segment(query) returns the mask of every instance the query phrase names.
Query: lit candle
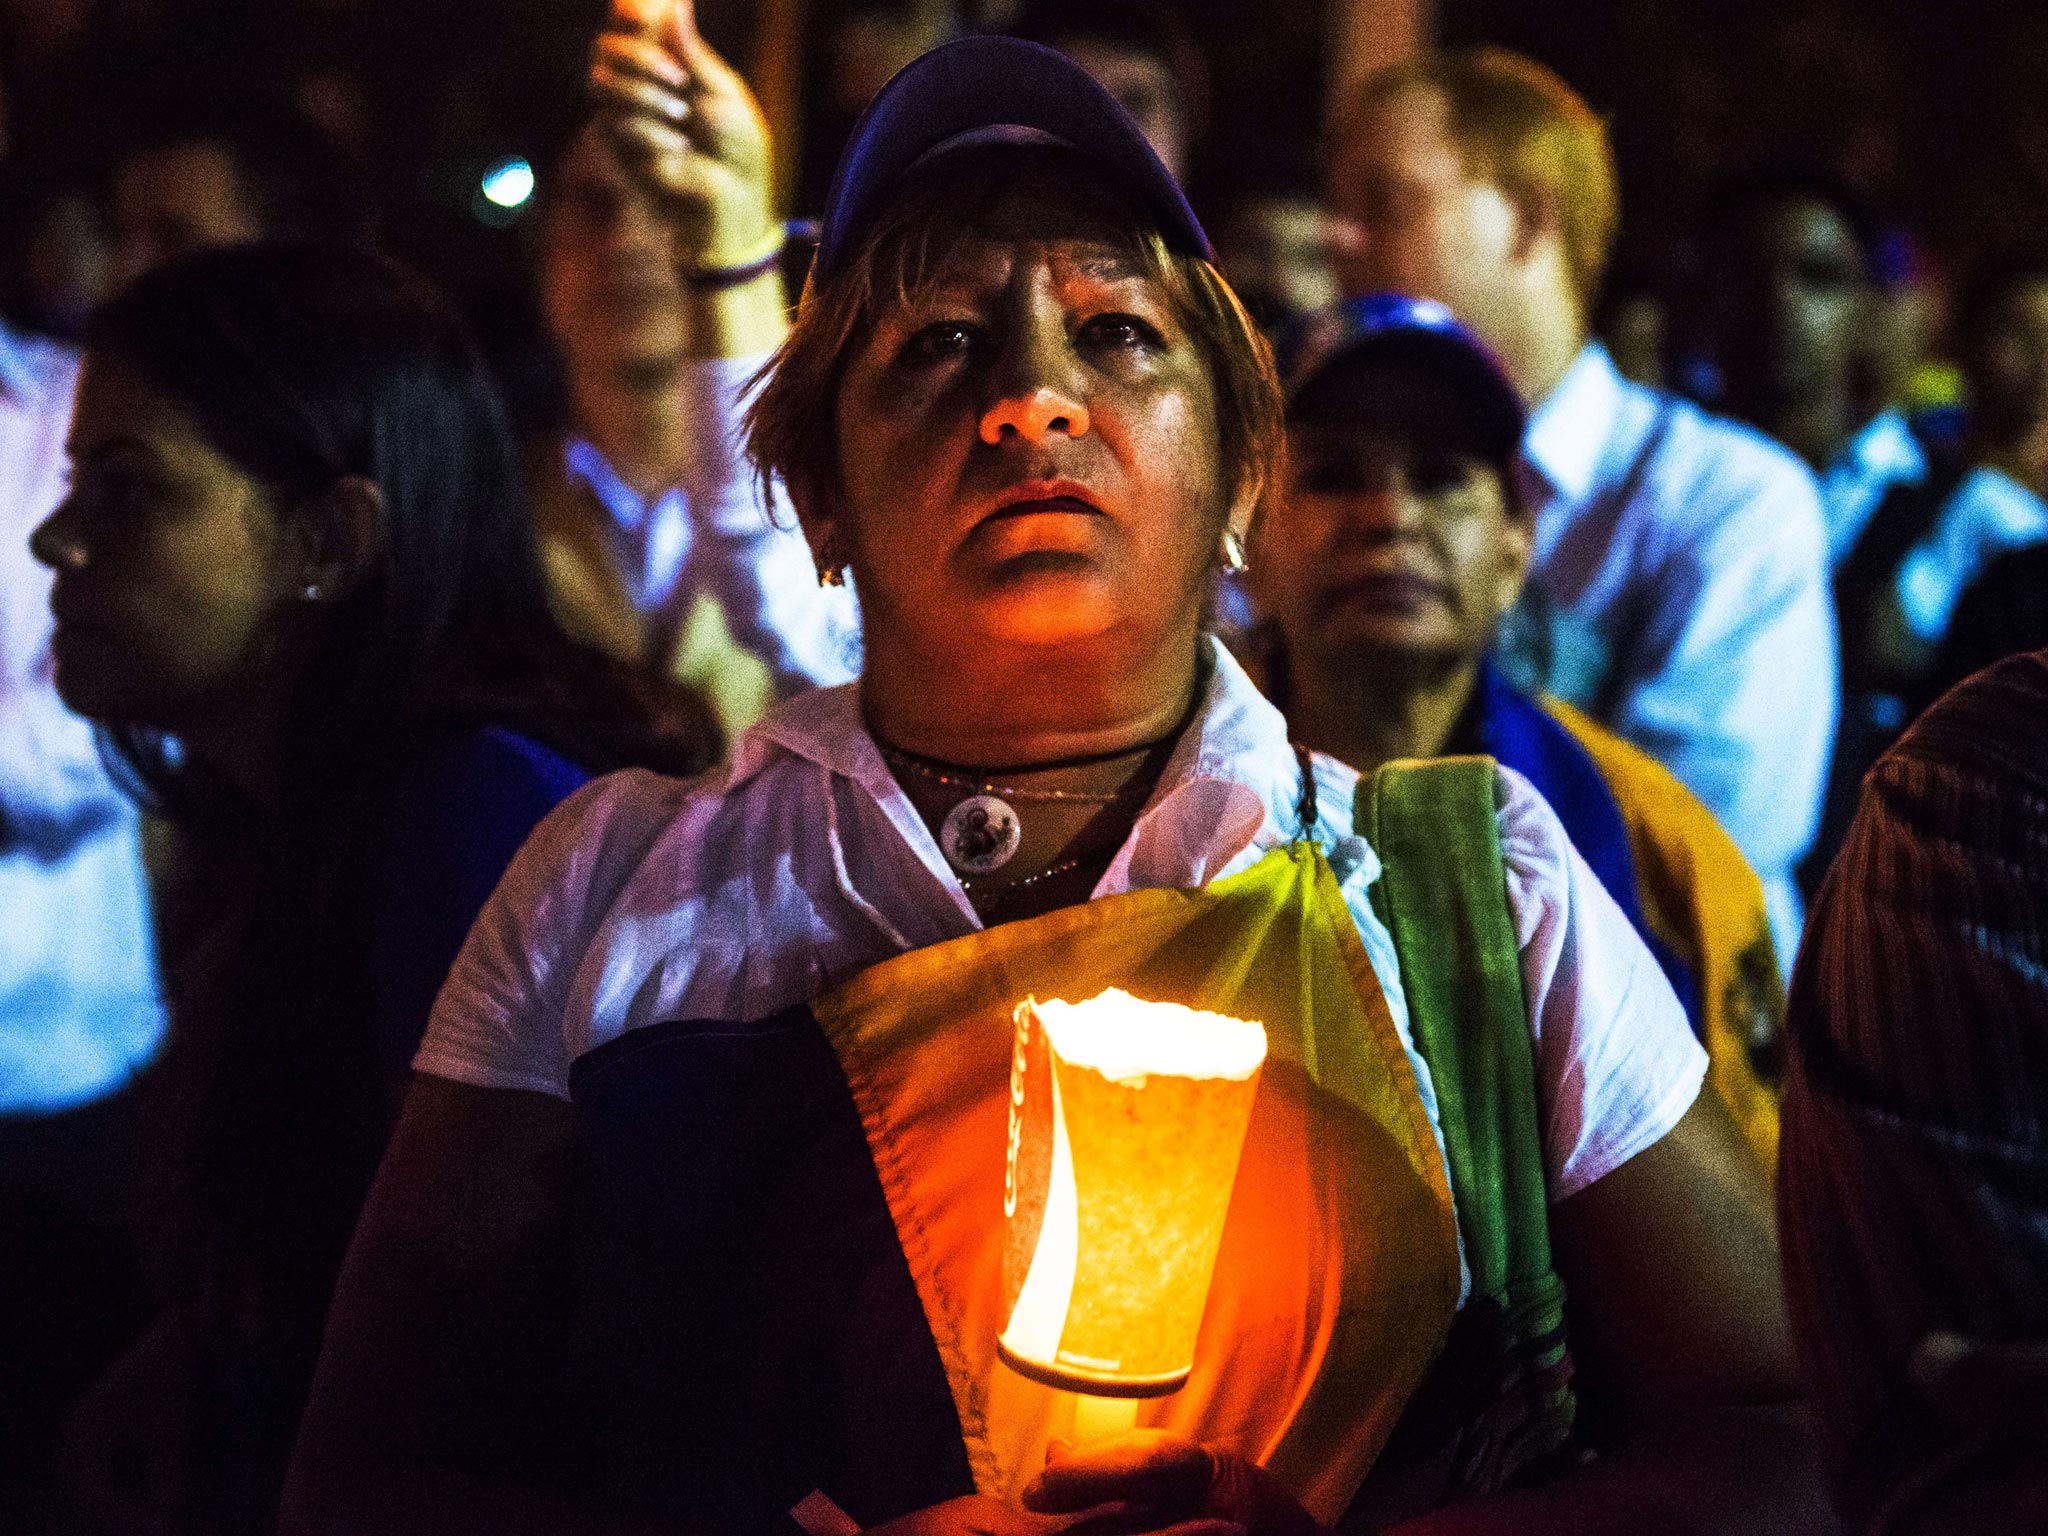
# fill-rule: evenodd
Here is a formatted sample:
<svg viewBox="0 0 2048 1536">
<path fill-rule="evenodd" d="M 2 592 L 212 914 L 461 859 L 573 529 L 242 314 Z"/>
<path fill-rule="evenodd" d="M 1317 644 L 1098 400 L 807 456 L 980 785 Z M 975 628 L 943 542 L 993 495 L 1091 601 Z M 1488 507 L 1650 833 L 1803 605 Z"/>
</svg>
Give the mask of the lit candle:
<svg viewBox="0 0 2048 1536">
<path fill-rule="evenodd" d="M 1084 1003 L 1025 1000 L 1016 1010 L 1005 1209 L 1008 1226 L 1004 1271 L 1009 1304 L 998 1352 L 1015 1370 L 1042 1383 L 1096 1396 L 1134 1398 L 1170 1394 L 1186 1381 L 1267 1045 L 1263 1025 L 1167 1003 L 1147 1002 L 1113 988 Z"/>
</svg>

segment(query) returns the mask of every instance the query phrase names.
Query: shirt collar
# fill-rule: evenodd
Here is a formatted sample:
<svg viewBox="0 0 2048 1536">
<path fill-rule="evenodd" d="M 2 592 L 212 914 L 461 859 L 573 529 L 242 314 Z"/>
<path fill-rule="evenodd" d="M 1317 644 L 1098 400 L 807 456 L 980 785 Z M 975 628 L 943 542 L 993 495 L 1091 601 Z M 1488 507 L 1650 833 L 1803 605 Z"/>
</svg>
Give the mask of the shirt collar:
<svg viewBox="0 0 2048 1536">
<path fill-rule="evenodd" d="M 1849 465 L 1858 475 L 1885 479 L 1889 482 L 1906 481 L 1916 483 L 1925 479 L 1928 469 L 1926 454 L 1905 419 L 1896 411 L 1886 410 L 1871 419 L 1842 450 L 1836 463 Z"/>
<path fill-rule="evenodd" d="M 1576 503 L 1590 497 L 1601 458 L 1612 435 L 1623 400 L 1624 383 L 1602 343 L 1590 340 L 1581 350 L 1555 388 L 1533 411 L 1524 440 L 1524 457 L 1554 493 Z"/>
<path fill-rule="evenodd" d="M 638 533 L 645 529 L 654 514 L 680 492 L 672 489 L 651 502 L 644 499 L 622 479 L 602 452 L 586 438 L 572 438 L 564 445 L 564 467 L 571 482 L 580 482 L 591 492 L 617 525 L 628 533 Z"/>
<path fill-rule="evenodd" d="M 1259 691 L 1223 644 L 1208 637 L 1212 665 L 1202 701 L 1165 767 L 1151 798 L 1098 888 L 1098 894 L 1153 887 L 1193 888 L 1303 834 L 1301 769 L 1281 714 Z M 778 706 L 735 742 L 723 788 L 732 793 L 781 754 L 793 754 L 855 783 L 871 796 L 910 844 L 933 859 L 930 835 L 890 772 L 862 717 L 857 682 L 798 695 Z M 1322 759 L 1318 800 L 1355 784 L 1355 776 Z M 1348 832 L 1350 802 L 1322 807 Z"/>
</svg>

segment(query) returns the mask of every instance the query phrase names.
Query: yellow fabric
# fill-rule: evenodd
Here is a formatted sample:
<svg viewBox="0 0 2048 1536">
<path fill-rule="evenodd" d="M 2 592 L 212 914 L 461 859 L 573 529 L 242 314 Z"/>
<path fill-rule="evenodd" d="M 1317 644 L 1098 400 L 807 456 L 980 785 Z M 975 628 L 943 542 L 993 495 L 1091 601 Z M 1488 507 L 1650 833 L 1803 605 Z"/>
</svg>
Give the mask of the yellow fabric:
<svg viewBox="0 0 2048 1536">
<path fill-rule="evenodd" d="M 1783 1025 L 1784 997 L 1758 876 L 1710 812 L 1662 765 L 1565 702 L 1546 696 L 1540 702 L 1593 759 L 1623 815 L 1636 872 L 1638 904 L 1651 930 L 1690 968 L 1699 982 L 1709 1060 L 1709 1082 L 1767 1168 L 1776 1168 L 1780 1088 L 1758 1074 L 1755 1049 L 1775 1045 Z"/>
<path fill-rule="evenodd" d="M 708 594 L 698 593 L 682 615 L 661 620 L 641 613 L 634 604 L 612 554 L 607 516 L 595 497 L 557 472 L 549 479 L 536 479 L 533 497 L 537 537 L 552 610 L 570 636 L 634 665 L 651 665 L 670 678 L 698 690 L 711 705 L 730 739 L 756 721 L 775 700 L 775 681 L 769 665 L 733 640 L 721 608 Z"/>
<path fill-rule="evenodd" d="M 978 1489 L 1009 1499 L 1041 1468 L 1049 1439 L 1071 1433 L 1074 1398 L 1020 1377 L 997 1359 L 1002 1304 L 1003 1202 L 1014 1006 L 1023 997 L 1083 999 L 1115 984 L 1136 994 L 1262 1021 L 1270 1040 L 1190 1379 L 1177 1394 L 1140 1403 L 1137 1422 L 1230 1448 L 1271 1468 L 1321 1520 L 1333 1521 L 1351 1501 L 1448 1332 L 1460 1288 L 1455 1223 L 1447 1177 L 1415 1079 L 1341 892 L 1320 852 L 1304 844 L 1274 851 L 1249 870 L 1198 891 L 1152 890 L 1109 897 L 913 952 L 870 969 L 812 1004 L 850 1084 L 891 1211 L 952 1388 Z"/>
</svg>

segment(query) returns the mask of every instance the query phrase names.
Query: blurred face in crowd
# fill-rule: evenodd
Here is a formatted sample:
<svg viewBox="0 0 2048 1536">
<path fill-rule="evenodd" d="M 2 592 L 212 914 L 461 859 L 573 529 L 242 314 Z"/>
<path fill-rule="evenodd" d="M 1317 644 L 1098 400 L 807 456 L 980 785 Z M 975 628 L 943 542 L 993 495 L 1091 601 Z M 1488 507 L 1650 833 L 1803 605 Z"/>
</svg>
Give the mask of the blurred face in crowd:
<svg viewBox="0 0 2048 1536">
<path fill-rule="evenodd" d="M 547 324 L 574 374 L 588 370 L 667 370 L 681 356 L 686 342 L 681 287 L 675 270 L 673 240 L 669 225 L 648 197 L 628 178 L 596 132 L 585 132 L 564 156 L 547 197 L 541 234 L 542 298 Z"/>
<path fill-rule="evenodd" d="M 1193 637 L 1229 505 L 1221 470 L 1215 383 L 1207 354 L 1137 255 L 1103 239 L 1052 233 L 1071 224 L 1054 188 L 1026 186 L 1004 199 L 907 303 L 886 306 L 847 360 L 835 407 L 840 485 L 831 539 L 856 574 L 871 651 L 890 634 L 929 654 L 966 644 L 1053 646 L 1123 634 Z"/>
<path fill-rule="evenodd" d="M 1872 294 L 1863 251 L 1849 222 L 1825 200 L 1793 196 L 1754 207 L 1724 249 L 1714 277 L 1718 290 L 1717 349 L 1736 409 L 1766 417 L 1773 408 L 1849 390 Z"/>
<path fill-rule="evenodd" d="M 1417 86 L 1370 105 L 1352 124 L 1333 154 L 1331 170 L 1332 207 L 1340 222 L 1336 248 L 1340 283 L 1349 295 L 1396 292 L 1443 302 L 1468 324 L 1491 336 L 1509 328 L 1518 297 L 1514 277 L 1525 244 L 1517 207 L 1502 187 L 1470 176 L 1450 127 L 1449 105 L 1441 90 Z"/>
<path fill-rule="evenodd" d="M 1964 361 L 1974 431 L 1994 444 L 2008 443 L 2048 429 L 2048 276 L 2015 284 L 1992 310 L 1983 331 Z"/>
<path fill-rule="evenodd" d="M 1129 113 L 1162 163 L 1177 181 L 1185 182 L 1188 165 L 1188 124 L 1169 62 L 1154 54 L 1127 47 L 1105 39 L 1074 38 L 1056 41 L 1057 49 L 1077 63 Z"/>
<path fill-rule="evenodd" d="M 90 355 L 80 385 L 69 444 L 73 464 L 71 494 L 31 537 L 35 556 L 57 573 L 52 593 L 56 687 L 70 708 L 97 721 L 183 731 L 248 697 L 269 664 L 282 615 L 294 605 L 295 552 L 270 492 L 206 441 L 188 412 L 114 355 Z"/>
<path fill-rule="evenodd" d="M 1263 330 L 1272 335 L 1300 317 L 1332 304 L 1338 297 L 1329 224 L 1321 205 L 1310 198 L 1284 196 L 1246 199 L 1219 230 L 1215 242 L 1218 266 Z"/>
<path fill-rule="evenodd" d="M 226 145 L 203 140 L 145 150 L 130 157 L 116 172 L 113 187 L 118 281 L 123 284 L 169 259 L 192 251 L 255 241 L 265 236 L 264 221 Z"/>
<path fill-rule="evenodd" d="M 1428 676 L 1479 657 L 1521 592 L 1531 558 L 1533 522 L 1511 502 L 1502 471 L 1479 454 L 1465 408 L 1450 385 L 1420 369 L 1369 363 L 1356 366 L 1342 380 L 1342 397 L 1289 422 L 1289 464 L 1284 492 L 1260 529 L 1249 570 L 1256 600 L 1280 628 L 1293 667 L 1337 670 L 1367 667 L 1402 675 Z"/>
<path fill-rule="evenodd" d="M 97 200 L 81 189 L 54 197 L 37 216 L 23 255 L 22 276 L 33 325 L 66 337 L 78 334 L 94 307 L 109 294 L 113 271 L 113 250 Z"/>
</svg>

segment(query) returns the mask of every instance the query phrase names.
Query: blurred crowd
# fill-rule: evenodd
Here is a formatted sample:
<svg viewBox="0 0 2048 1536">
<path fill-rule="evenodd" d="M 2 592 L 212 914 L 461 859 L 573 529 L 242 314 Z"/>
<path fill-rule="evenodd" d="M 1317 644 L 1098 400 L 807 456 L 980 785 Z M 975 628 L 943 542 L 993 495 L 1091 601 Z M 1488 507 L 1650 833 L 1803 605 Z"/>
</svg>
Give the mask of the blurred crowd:
<svg viewBox="0 0 2048 1536">
<path fill-rule="evenodd" d="M 0 24 L 0 1530 L 245 1532 L 272 1529 L 336 1277 L 445 977 L 514 854 L 563 799 L 616 769 L 739 773 L 787 701 L 855 679 L 895 593 L 844 579 L 858 559 L 808 514 L 837 465 L 817 421 L 778 420 L 760 377 L 835 218 L 833 171 L 864 110 L 899 69 L 958 36 L 1002 33 L 1063 54 L 1116 100 L 1184 191 L 1222 274 L 1269 347 L 1285 402 L 1285 489 L 1227 539 L 1207 618 L 1304 745 L 1352 766 L 1485 753 L 1533 783 L 1673 988 L 1748 1156 L 1778 1166 L 1787 1302 L 1845 1529 L 2039 1529 L 2048 1325 L 2048 985 L 2048 690 L 2015 656 L 2048 648 L 2048 245 L 2029 210 L 2048 200 L 2048 32 L 2024 13 L 1971 24 L 1808 6 L 1695 23 L 1681 6 L 1439 7 L 1439 50 L 1360 52 L 1373 8 L 1110 0 L 711 0 L 672 38 L 657 5 L 594 6 L 15 2 Z M 532 1448 L 504 1423 L 475 1429 L 478 1465 L 513 1466 Z M 1086 898 L 1108 850 L 1033 875 Z M 2023 1406 L 1991 1424 L 1985 1392 Z"/>
</svg>

